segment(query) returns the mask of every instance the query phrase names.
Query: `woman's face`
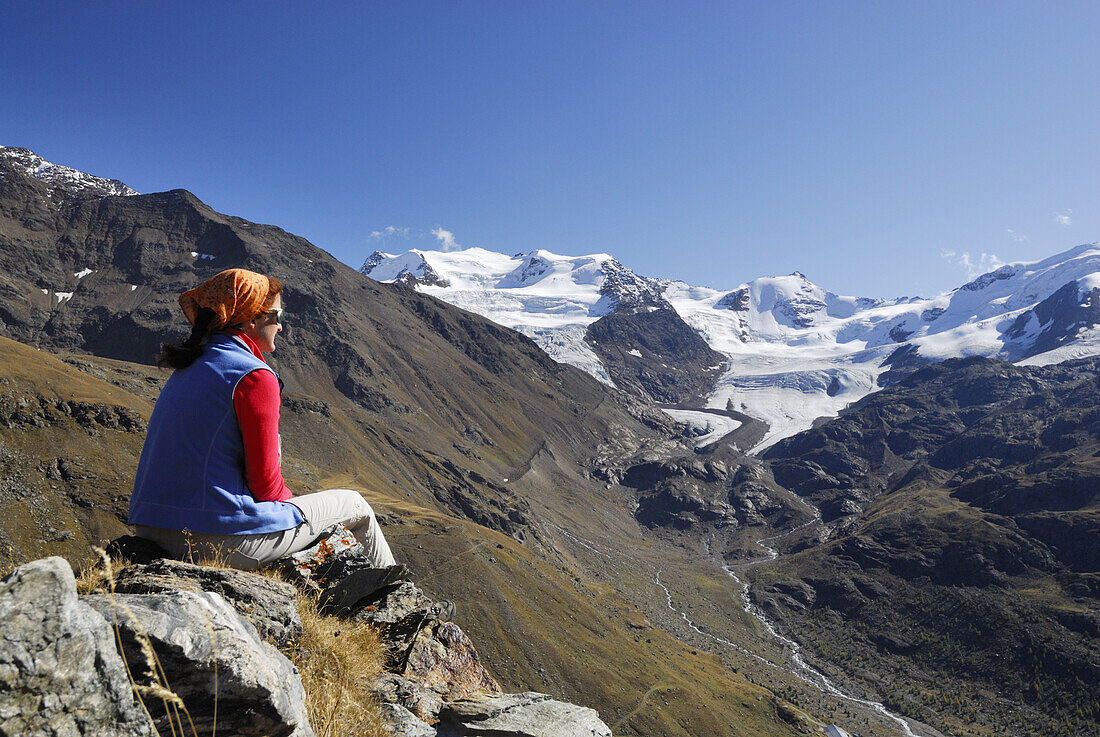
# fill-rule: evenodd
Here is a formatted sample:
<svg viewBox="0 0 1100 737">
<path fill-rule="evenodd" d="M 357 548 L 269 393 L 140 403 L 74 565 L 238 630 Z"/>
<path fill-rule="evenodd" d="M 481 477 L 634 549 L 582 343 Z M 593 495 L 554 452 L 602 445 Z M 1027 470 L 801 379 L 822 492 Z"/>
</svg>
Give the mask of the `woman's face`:
<svg viewBox="0 0 1100 737">
<path fill-rule="evenodd" d="M 275 351 L 275 337 L 282 329 L 282 325 L 276 320 L 275 311 L 281 309 L 281 294 L 277 294 L 274 300 L 266 312 L 242 326 L 241 332 L 253 340 L 262 353 Z"/>
</svg>

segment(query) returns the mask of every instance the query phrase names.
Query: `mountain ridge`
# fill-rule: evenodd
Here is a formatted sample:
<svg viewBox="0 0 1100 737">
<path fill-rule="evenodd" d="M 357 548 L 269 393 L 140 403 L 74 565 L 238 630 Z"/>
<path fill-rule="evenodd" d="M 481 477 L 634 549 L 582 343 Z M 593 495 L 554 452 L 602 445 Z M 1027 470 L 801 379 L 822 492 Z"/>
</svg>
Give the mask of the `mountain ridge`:
<svg viewBox="0 0 1100 737">
<path fill-rule="evenodd" d="M 1100 277 L 1100 244 L 1084 244 L 1039 261 L 1009 264 L 933 298 L 901 297 L 890 300 L 841 296 L 817 286 L 798 271 L 784 277 L 760 277 L 728 291 L 635 275 L 607 253 L 565 258 L 543 251 L 509 257 L 478 248 L 446 252 L 415 250 L 397 255 L 374 252 L 359 271 L 384 281 L 400 278 L 409 285 L 529 335 L 552 356 L 639 396 L 715 409 L 735 409 L 770 424 L 757 452 L 830 416 L 917 366 L 955 356 L 982 355 L 1035 364 L 1100 354 Z M 694 378 L 693 391 L 672 399 L 661 394 L 660 381 L 683 382 L 668 362 L 626 370 L 642 349 L 638 329 L 593 330 L 600 319 L 670 308 L 682 348 L 690 345 L 689 331 L 698 334 L 713 352 L 711 361 L 682 366 L 682 374 Z M 508 278 L 533 260 L 558 266 L 555 279 L 541 281 L 537 292 L 525 281 Z M 615 352 L 599 351 L 611 332 L 621 336 Z M 652 380 L 639 383 L 637 376 L 657 368 Z M 639 293 L 639 307 L 621 307 Z M 600 299 L 607 294 L 621 294 L 618 303 Z M 724 366 L 720 376 L 713 375 L 715 362 Z M 456 271 L 461 263 L 461 279 L 446 277 Z M 570 272 L 560 264 L 583 265 Z M 505 263 L 512 271 L 495 273 Z"/>
<path fill-rule="evenodd" d="M 49 185 L 0 157 L 0 380 L 5 422 L 0 424 L 0 497 L 11 506 L 0 527 L 18 558 L 42 557 L 64 547 L 77 561 L 97 541 L 120 534 L 141 437 L 139 431 L 110 435 L 129 421 L 118 411 L 75 403 L 70 393 L 84 391 L 86 373 L 130 393 L 139 416 L 154 402 L 166 374 L 150 365 L 160 341 L 184 335 L 175 295 L 227 267 L 246 267 L 281 278 L 288 320 L 271 361 L 286 383 L 283 406 L 284 472 L 293 491 L 358 487 L 382 513 L 395 551 L 458 606 L 462 623 L 496 665 L 499 680 L 590 703 L 616 723 L 617 734 L 708 734 L 735 722 L 751 733 L 796 734 L 787 721 L 770 730 L 783 703 L 711 654 L 696 651 L 637 613 L 652 587 L 643 575 L 608 581 L 577 563 L 570 535 L 617 541 L 618 548 L 651 557 L 656 549 L 634 522 L 628 497 L 589 473 L 593 464 L 648 449 L 679 445 L 680 426 L 666 416 L 570 367 L 554 362 L 525 336 L 401 285 L 383 285 L 364 277 L 306 241 L 280 229 L 217 213 L 185 190 L 124 197 L 94 194 L 50 197 Z M 49 352 L 66 359 L 65 377 L 42 390 L 11 378 Z M 669 548 L 665 557 L 691 569 L 700 564 Z M 649 698 L 655 683 L 636 679 L 634 671 L 660 682 L 660 701 Z M 69 293 L 65 300 L 47 299 L 45 289 Z"/>
<path fill-rule="evenodd" d="M 76 195 L 121 196 L 133 196 L 139 193 L 118 180 L 99 177 L 62 165 L 53 164 L 26 148 L 0 146 L 0 156 L 17 166 L 21 167 L 26 174 Z"/>
<path fill-rule="evenodd" d="M 695 304 L 697 328 L 680 313 L 651 303 L 597 317 L 578 332 L 599 335 L 592 353 L 622 359 L 618 377 L 639 378 L 633 396 L 553 361 L 529 338 L 423 292 L 410 278 L 388 286 L 366 278 L 291 233 L 215 213 L 185 191 L 130 197 L 49 197 L 48 184 L 0 162 L 0 329 L 61 355 L 70 369 L 47 391 L 26 388 L 20 371 L 38 375 L 37 351 L 23 345 L 1 353 L 0 491 L 12 508 L 0 531 L 45 548 L 79 544 L 118 521 L 127 493 L 125 472 L 141 440 L 130 414 L 72 396 L 88 373 L 152 406 L 164 374 L 121 358 L 148 359 L 157 339 L 181 327 L 173 295 L 225 267 L 242 265 L 285 277 L 289 321 L 274 361 L 288 382 L 284 411 L 287 479 L 293 488 L 362 487 L 382 511 L 388 537 L 459 609 L 505 680 L 595 704 L 619 734 L 792 734 L 810 726 L 793 705 L 866 734 L 905 733 L 868 698 L 915 719 L 918 734 L 1024 731 L 1030 723 L 1051 734 L 1086 735 L 1100 712 L 1073 677 L 1091 679 L 1100 667 L 1087 637 L 1096 627 L 1094 467 L 1097 447 L 1095 358 L 1030 367 L 974 356 L 930 363 L 913 344 L 889 336 L 908 319 L 940 328 L 998 298 L 985 327 L 1008 329 L 1032 308 L 1041 328 L 1086 302 L 1087 273 L 1070 289 L 1049 273 L 1043 299 L 1007 317 L 1004 305 L 1030 276 L 1014 268 L 959 290 L 957 304 L 832 297 L 800 274 L 754 281 L 743 293 L 661 284 L 663 299 Z M 739 370 L 737 348 L 757 349 L 761 367 L 801 350 L 804 364 L 736 376 L 745 392 L 774 393 L 777 375 L 794 396 L 835 399 L 838 416 L 746 456 L 732 439 L 766 432 L 728 396 L 724 407 L 697 408 L 724 388 L 685 391 L 671 362 L 687 339 L 707 327 L 729 339 L 727 376 Z M 687 397 L 679 412 L 744 423 L 697 446 L 649 403 L 667 380 Z M 518 255 L 513 283 L 531 285 L 560 273 L 546 253 Z M 861 702 L 809 685 L 790 653 L 794 639 L 812 664 Z M 756 343 L 720 331 L 743 320 L 767 328 Z M 578 311 L 599 303 L 601 284 L 593 284 Z M 44 286 L 69 292 L 69 298 L 44 300 Z M 887 381 L 873 363 L 894 356 Z M 1010 641 L 1019 632 L 1031 632 L 1023 651 Z M 1052 351 L 1065 358 L 1075 343 L 1063 340 Z M 851 391 L 859 370 L 867 392 Z M 855 355 L 870 366 L 844 366 Z M 653 331 L 645 320 L 669 320 Z"/>
</svg>

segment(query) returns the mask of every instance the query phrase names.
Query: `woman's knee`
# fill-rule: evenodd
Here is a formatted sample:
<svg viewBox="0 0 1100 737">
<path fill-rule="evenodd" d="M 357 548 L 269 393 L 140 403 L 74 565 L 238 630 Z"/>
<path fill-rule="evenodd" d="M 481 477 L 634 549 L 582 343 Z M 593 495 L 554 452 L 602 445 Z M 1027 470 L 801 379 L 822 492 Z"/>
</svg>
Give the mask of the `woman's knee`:
<svg viewBox="0 0 1100 737">
<path fill-rule="evenodd" d="M 376 517 L 373 508 L 363 497 L 358 491 L 347 489 L 333 489 L 328 492 L 338 494 L 341 500 L 341 510 L 345 512 L 345 516 L 348 521 L 367 521 L 372 520 Z"/>
</svg>

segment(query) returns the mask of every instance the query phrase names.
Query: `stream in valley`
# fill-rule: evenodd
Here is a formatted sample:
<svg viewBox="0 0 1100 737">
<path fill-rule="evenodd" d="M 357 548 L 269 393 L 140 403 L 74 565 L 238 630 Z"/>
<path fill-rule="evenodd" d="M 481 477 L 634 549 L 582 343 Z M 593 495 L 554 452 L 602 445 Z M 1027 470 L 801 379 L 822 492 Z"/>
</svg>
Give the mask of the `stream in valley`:
<svg viewBox="0 0 1100 737">
<path fill-rule="evenodd" d="M 809 521 L 782 533 L 757 540 L 755 544 L 764 550 L 764 556 L 733 565 L 727 564 L 710 549 L 716 533 L 705 542 L 706 551 L 738 585 L 740 606 L 756 620 L 772 640 L 779 644 L 783 652 L 783 662 L 775 662 L 732 641 L 707 631 L 696 624 L 683 609 L 677 607 L 670 590 L 661 580 L 662 570 L 656 569 L 654 580 L 664 593 L 668 608 L 673 612 L 695 633 L 751 659 L 768 668 L 787 673 L 818 690 L 834 698 L 848 703 L 888 724 L 907 737 L 940 737 L 940 733 L 926 725 L 905 718 L 890 711 L 880 702 L 856 696 L 844 690 L 821 671 L 806 661 L 800 644 L 780 632 L 776 624 L 751 600 L 748 581 L 738 574 L 754 566 L 776 560 L 781 554 L 772 544 L 821 522 L 820 511 L 802 499 L 798 500 L 814 515 Z M 607 560 L 623 553 L 583 539 L 559 526 L 555 525 L 561 534 L 579 546 Z"/>
<path fill-rule="evenodd" d="M 707 540 L 706 546 L 709 554 L 721 563 L 723 569 L 740 587 L 740 602 L 745 611 L 756 619 L 770 636 L 782 645 L 786 657 L 791 664 L 786 670 L 805 682 L 837 698 L 871 711 L 897 726 L 908 737 L 921 737 L 912 727 L 913 722 L 888 710 L 881 702 L 857 697 L 843 690 L 818 669 L 808 663 L 801 654 L 801 644 L 780 633 L 775 623 L 752 601 L 747 581 L 737 573 L 759 564 L 776 560 L 780 555 L 778 550 L 769 544 L 793 535 L 812 525 L 822 524 L 820 510 L 801 499 L 797 499 L 814 515 L 810 520 L 786 532 L 757 540 L 755 544 L 765 551 L 766 556 L 734 565 L 726 564 L 711 551 L 710 546 L 714 536 Z M 928 728 L 927 735 L 937 734 Z M 669 595 L 669 607 L 673 606 Z"/>
</svg>

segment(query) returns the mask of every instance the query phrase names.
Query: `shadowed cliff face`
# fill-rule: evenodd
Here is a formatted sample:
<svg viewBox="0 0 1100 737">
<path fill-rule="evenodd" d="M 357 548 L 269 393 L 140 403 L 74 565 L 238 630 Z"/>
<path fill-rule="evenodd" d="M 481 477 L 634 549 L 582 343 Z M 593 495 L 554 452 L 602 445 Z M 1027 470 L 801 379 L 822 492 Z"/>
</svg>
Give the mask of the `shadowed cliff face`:
<svg viewBox="0 0 1100 737">
<path fill-rule="evenodd" d="M 669 306 L 664 309 L 625 309 L 603 317 L 588 327 L 586 338 L 616 384 L 632 394 L 659 402 L 698 405 L 712 391 L 726 364 L 726 357 L 714 350 Z"/>
</svg>

